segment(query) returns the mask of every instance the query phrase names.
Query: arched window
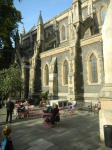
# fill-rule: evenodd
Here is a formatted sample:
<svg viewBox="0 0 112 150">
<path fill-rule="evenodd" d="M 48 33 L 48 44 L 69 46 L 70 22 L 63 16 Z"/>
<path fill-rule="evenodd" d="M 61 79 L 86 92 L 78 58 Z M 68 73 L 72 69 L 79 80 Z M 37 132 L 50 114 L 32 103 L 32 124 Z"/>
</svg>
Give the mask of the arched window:
<svg viewBox="0 0 112 150">
<path fill-rule="evenodd" d="M 65 60 L 63 66 L 63 83 L 64 85 L 68 84 L 68 64 L 67 60 Z"/>
<path fill-rule="evenodd" d="M 62 28 L 61 33 L 62 31 L 62 35 L 60 36 L 62 36 L 62 40 L 65 40 L 66 38 L 65 31 L 66 33 L 65 29 L 65 26 L 63 24 Z"/>
<path fill-rule="evenodd" d="M 47 64 L 46 63 L 45 70 L 45 85 L 49 85 L 49 69 Z"/>
<path fill-rule="evenodd" d="M 106 13 L 106 8 L 104 7 L 102 7 L 100 13 L 101 15 L 101 19 L 100 17 L 101 21 L 101 25 L 103 25 L 105 19 Z"/>
<path fill-rule="evenodd" d="M 98 82 L 98 78 L 97 65 L 97 60 L 94 54 L 92 54 L 90 58 L 91 72 L 91 82 L 93 83 L 97 83 Z"/>
</svg>

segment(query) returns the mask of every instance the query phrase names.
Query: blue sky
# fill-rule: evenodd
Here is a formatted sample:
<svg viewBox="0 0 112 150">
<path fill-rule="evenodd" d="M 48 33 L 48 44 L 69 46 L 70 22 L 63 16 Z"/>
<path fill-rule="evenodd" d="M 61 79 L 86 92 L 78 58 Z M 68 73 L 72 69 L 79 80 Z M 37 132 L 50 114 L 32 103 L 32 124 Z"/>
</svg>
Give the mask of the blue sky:
<svg viewBox="0 0 112 150">
<path fill-rule="evenodd" d="M 41 9 L 42 12 L 43 22 L 45 22 L 50 19 L 56 15 L 57 15 L 68 8 L 72 6 L 72 0 L 22 0 L 20 4 L 20 2 L 17 1 L 19 0 L 14 0 L 14 4 L 17 10 L 20 10 L 22 14 L 23 19 L 22 20 L 23 24 L 24 23 L 25 31 L 27 32 L 35 25 L 37 25 L 39 14 Z M 19 24 L 19 32 L 21 32 L 22 28 L 23 25 L 21 24 Z"/>
</svg>

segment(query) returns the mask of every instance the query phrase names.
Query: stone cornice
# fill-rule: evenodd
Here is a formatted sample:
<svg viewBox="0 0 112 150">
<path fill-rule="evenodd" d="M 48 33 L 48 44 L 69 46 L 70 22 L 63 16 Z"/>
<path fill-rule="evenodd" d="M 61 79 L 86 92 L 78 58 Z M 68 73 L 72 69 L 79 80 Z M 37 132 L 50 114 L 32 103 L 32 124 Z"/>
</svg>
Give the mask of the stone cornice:
<svg viewBox="0 0 112 150">
<path fill-rule="evenodd" d="M 69 51 L 69 45 L 61 47 L 60 47 L 47 51 L 40 54 L 40 58 L 48 57 L 54 55 L 64 52 Z"/>
<path fill-rule="evenodd" d="M 89 37 L 90 38 L 80 40 L 80 43 L 81 47 L 84 46 L 97 42 L 101 42 L 102 40 L 102 35 L 100 34 L 96 34 L 96 35 Z"/>
</svg>

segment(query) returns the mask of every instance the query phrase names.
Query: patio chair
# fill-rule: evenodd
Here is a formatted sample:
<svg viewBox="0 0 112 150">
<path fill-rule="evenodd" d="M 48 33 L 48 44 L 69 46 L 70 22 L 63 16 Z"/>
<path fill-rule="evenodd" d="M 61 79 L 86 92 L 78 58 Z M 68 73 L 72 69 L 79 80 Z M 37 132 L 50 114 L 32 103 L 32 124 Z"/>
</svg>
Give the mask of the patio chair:
<svg viewBox="0 0 112 150">
<path fill-rule="evenodd" d="M 28 115 L 29 117 L 34 116 L 35 111 L 33 111 L 34 105 L 30 105 L 28 109 Z"/>
</svg>

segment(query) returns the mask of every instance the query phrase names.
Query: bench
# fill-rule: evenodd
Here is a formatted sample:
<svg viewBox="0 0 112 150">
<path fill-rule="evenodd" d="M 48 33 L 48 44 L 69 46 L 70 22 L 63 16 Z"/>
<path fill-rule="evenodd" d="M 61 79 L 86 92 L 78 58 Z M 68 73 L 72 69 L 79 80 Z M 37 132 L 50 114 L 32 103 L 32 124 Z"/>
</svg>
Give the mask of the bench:
<svg viewBox="0 0 112 150">
<path fill-rule="evenodd" d="M 88 112 L 92 112 L 92 102 L 85 102 L 77 101 L 77 102 L 76 106 L 77 110 L 88 110 Z"/>
</svg>

